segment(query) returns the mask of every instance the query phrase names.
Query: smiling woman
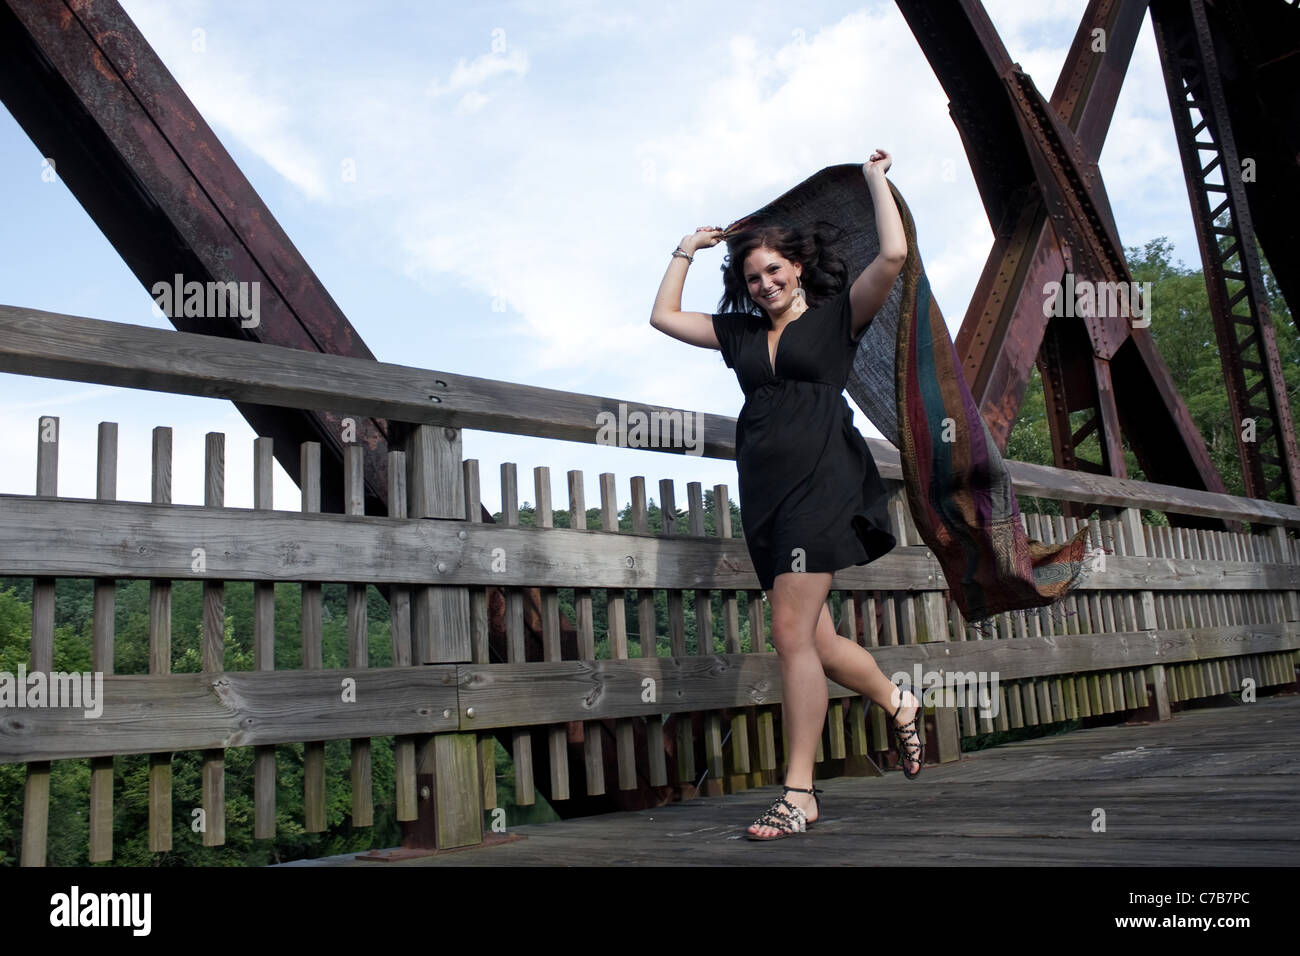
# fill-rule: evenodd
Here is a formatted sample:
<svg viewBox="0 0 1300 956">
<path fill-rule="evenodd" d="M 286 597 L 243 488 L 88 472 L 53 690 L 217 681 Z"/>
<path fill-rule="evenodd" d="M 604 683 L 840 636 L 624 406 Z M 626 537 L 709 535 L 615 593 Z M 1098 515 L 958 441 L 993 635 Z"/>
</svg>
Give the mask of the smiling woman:
<svg viewBox="0 0 1300 956">
<path fill-rule="evenodd" d="M 884 706 L 894 720 L 900 767 L 909 780 L 919 773 L 924 760 L 915 695 L 894 687 L 864 648 L 836 634 L 826 603 L 833 571 L 870 562 L 896 545 L 885 505 L 886 492 L 842 393 L 846 385 L 861 408 L 899 450 L 907 504 L 916 529 L 941 566 L 951 595 L 969 624 L 978 626 L 994 612 L 1053 604 L 1078 585 L 1083 569 L 1086 527 L 1064 545 L 1046 545 L 1026 538 L 1006 467 L 969 393 L 941 313 L 931 296 L 916 244 L 915 225 L 901 195 L 884 178 L 890 156 L 878 150 L 865 165 L 830 166 L 725 230 L 702 228 L 679 245 L 659 290 L 651 320 L 655 327 L 685 342 L 721 350 L 746 396 L 737 422 L 736 452 L 744 535 L 757 575 L 771 602 L 773 642 L 780 657 L 788 742 L 786 792 L 749 830 L 752 839 L 777 839 L 802 830 L 818 818 L 811 763 L 826 715 L 826 677 Z M 678 311 L 685 263 L 724 238 L 729 241 L 720 311 L 712 316 Z M 861 224 L 875 219 L 874 235 Z"/>
<path fill-rule="evenodd" d="M 827 707 L 826 676 L 873 699 L 895 717 L 900 763 L 909 779 L 920 772 L 924 754 L 917 726 L 918 703 L 913 695 L 902 698 L 865 649 L 836 634 L 825 603 L 834 571 L 871 562 L 896 547 L 887 512 L 888 493 L 843 394 L 861 336 L 892 289 L 907 253 L 900 217 L 884 179 L 890 156 L 878 149 L 861 170 L 876 200 L 879 253 L 855 276 L 828 250 L 830 234 L 769 223 L 724 231 L 702 227 L 679 244 L 659 292 L 651 321 L 655 327 L 688 343 L 720 349 L 746 397 L 737 421 L 735 444 L 744 539 L 760 583 L 772 606 L 772 639 L 780 657 L 788 754 L 785 794 L 748 829 L 750 840 L 778 839 L 804 830 L 818 818 L 816 790 L 811 786 L 814 754 Z M 678 309 L 685 268 L 696 250 L 714 245 L 728 238 L 719 314 L 683 313 Z"/>
</svg>

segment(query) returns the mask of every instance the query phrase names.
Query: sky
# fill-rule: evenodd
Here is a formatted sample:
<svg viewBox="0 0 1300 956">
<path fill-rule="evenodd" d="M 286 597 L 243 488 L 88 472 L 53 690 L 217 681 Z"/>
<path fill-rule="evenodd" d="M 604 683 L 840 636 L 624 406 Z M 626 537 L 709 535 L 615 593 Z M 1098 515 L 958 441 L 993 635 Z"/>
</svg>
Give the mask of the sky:
<svg viewBox="0 0 1300 956">
<path fill-rule="evenodd" d="M 992 232 L 938 81 L 894 2 L 587 2 L 559 0 L 478 3 L 122 0 L 122 4 L 379 361 L 732 416 L 744 397 L 719 352 L 683 344 L 649 326 L 649 315 L 673 247 L 699 225 L 724 225 L 762 206 L 825 166 L 864 161 L 878 147 L 893 154 L 890 177 L 911 205 L 927 274 L 954 338 L 991 247 Z M 93 499 L 97 424 L 119 424 L 118 498 L 148 502 L 151 428 L 173 427 L 173 501 L 202 504 L 204 434 L 226 434 L 226 506 L 252 507 L 252 430 L 230 402 L 0 373 L 0 494 L 34 494 L 39 418 L 60 418 L 59 495 Z M 65 185 L 42 177 L 42 155 L 9 114 L 0 107 L 0 303 L 171 330 L 171 326 Z M 1178 260 L 1197 261 L 1195 236 L 1149 17 L 1142 29 L 1099 162 L 1123 244 L 1134 247 L 1167 236 Z M 567 508 L 566 472 L 582 469 L 588 507 L 599 505 L 599 474 L 614 472 L 620 507 L 629 503 L 631 475 L 643 475 L 655 501 L 660 478 L 674 477 L 679 508 L 690 480 L 738 494 L 734 461 L 465 430 L 462 454 L 479 461 L 483 503 L 500 510 L 499 464 L 517 463 L 521 503 L 534 501 L 532 469 L 547 464 L 556 508 Z M 984 0 L 1011 57 L 1049 97 L 1087 0 Z M 711 313 L 717 309 L 723 245 L 697 254 L 682 295 L 682 309 Z M 299 510 L 299 491 L 276 464 L 274 507 Z M 880 435 L 849 399 L 863 435 Z"/>
</svg>

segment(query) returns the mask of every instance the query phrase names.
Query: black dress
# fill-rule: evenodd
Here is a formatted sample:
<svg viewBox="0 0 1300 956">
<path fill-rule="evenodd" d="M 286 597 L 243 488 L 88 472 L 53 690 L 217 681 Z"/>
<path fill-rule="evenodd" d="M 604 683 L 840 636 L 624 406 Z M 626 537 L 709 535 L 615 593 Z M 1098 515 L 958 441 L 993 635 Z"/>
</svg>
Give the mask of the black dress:
<svg viewBox="0 0 1300 956">
<path fill-rule="evenodd" d="M 762 589 L 771 590 L 776 575 L 785 572 L 834 572 L 849 566 L 866 564 L 891 550 L 897 543 L 889 527 L 886 490 L 864 438 L 854 426 L 852 412 L 843 394 L 859 340 L 852 338 L 848 285 L 839 294 L 812 306 L 785 327 L 777 341 L 775 370 L 770 360 L 767 333 L 773 328 L 767 316 L 742 313 L 713 314 L 713 326 L 726 364 L 734 370 L 746 399 L 737 420 L 735 442 L 744 538 Z"/>
</svg>

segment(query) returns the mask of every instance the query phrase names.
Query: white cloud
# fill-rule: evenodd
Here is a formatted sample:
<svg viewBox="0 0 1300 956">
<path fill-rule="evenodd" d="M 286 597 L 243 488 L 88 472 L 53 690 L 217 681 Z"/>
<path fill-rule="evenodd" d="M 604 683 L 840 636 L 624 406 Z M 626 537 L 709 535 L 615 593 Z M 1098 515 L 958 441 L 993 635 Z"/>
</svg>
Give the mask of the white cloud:
<svg viewBox="0 0 1300 956">
<path fill-rule="evenodd" d="M 233 135 L 243 147 L 255 154 L 309 198 L 318 201 L 328 198 L 326 165 L 307 139 L 296 131 L 291 101 L 261 91 L 263 74 L 256 63 L 245 63 L 247 44 L 232 42 L 234 31 L 213 25 L 205 28 L 205 50 L 196 53 L 189 44 L 194 23 L 207 20 L 202 5 L 171 6 L 160 4 L 131 4 L 131 17 L 206 121 L 216 131 Z"/>
<path fill-rule="evenodd" d="M 436 80 L 429 84 L 427 92 L 430 96 L 438 96 L 481 85 L 496 76 L 507 73 L 522 77 L 528 72 L 529 61 L 526 53 L 516 48 L 512 48 L 503 54 L 495 52 L 481 54 L 468 63 L 462 57 L 451 72 L 446 82 Z"/>
</svg>

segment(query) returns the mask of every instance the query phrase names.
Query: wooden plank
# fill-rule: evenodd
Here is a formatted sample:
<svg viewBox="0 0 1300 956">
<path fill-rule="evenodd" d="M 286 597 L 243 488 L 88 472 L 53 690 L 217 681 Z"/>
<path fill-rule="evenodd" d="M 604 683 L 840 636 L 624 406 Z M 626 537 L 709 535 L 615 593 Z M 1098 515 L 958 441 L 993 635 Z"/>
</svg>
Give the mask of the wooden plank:
<svg viewBox="0 0 1300 956">
<path fill-rule="evenodd" d="M 523 807 L 535 804 L 535 787 L 533 774 L 532 733 L 521 726 L 511 729 L 511 749 L 515 778 L 515 802 Z M 523 595 L 518 587 L 503 587 L 507 651 L 507 661 L 521 665 L 526 663 L 526 654 Z M 501 517 L 500 524 L 507 527 L 519 527 L 517 472 L 516 462 L 504 462 L 500 465 Z M 507 560 L 503 563 L 508 565 L 513 555 L 506 551 Z M 464 713 L 470 712 L 467 704 Z"/>
<path fill-rule="evenodd" d="M 1274 525 L 1268 532 L 1273 549 L 1272 561 L 1276 563 L 1289 564 L 1300 563 L 1294 554 L 1300 542 L 1293 542 L 1289 539 L 1286 528 Z M 1282 596 L 1286 621 L 1300 621 L 1300 589 L 1288 589 Z"/>
<path fill-rule="evenodd" d="M 757 579 L 738 571 L 714 569 L 713 565 L 739 561 L 746 548 L 736 539 L 675 540 L 667 542 L 644 536 L 487 525 L 466 526 L 464 520 L 365 518 L 317 514 L 260 514 L 251 509 L 217 509 L 64 499 L 54 502 L 24 496 L 0 495 L 0 512 L 8 545 L 40 547 L 49 552 L 21 562 L 6 549 L 0 556 L 0 573 L 49 570 L 64 576 L 90 576 L 203 578 L 190 567 L 189 543 L 197 539 L 206 541 L 210 565 L 229 580 L 346 581 L 365 583 L 378 579 L 410 584 L 518 585 L 522 586 L 697 587 L 704 581 L 739 588 L 754 587 Z M 922 546 L 899 549 L 873 563 L 872 586 L 942 590 L 943 584 L 926 580 L 933 563 Z M 142 547 L 124 549 L 103 529 L 105 525 L 140 527 Z M 492 559 L 500 548 L 517 557 L 504 571 L 492 572 Z M 837 587 L 855 586 L 868 579 L 843 572 Z M 430 552 L 446 557 L 444 571 L 426 567 Z M 634 568 L 627 565 L 628 547 L 636 559 Z"/>
<path fill-rule="evenodd" d="M 671 717 L 676 737 L 675 785 L 680 799 L 689 799 L 695 796 L 696 771 L 694 758 L 695 742 L 689 715 Z M 666 594 L 670 656 L 675 659 L 687 656 L 683 595 L 681 589 L 669 588 Z M 659 484 L 664 544 L 678 536 L 674 481 L 662 478 Z"/>
<path fill-rule="evenodd" d="M 441 735 L 422 745 L 432 763 L 433 821 L 424 812 L 412 828 L 420 834 L 435 831 L 437 850 L 480 844 L 483 837 L 483 788 L 478 775 L 479 727 L 475 712 L 460 699 L 459 719 L 469 733 Z M 465 521 L 462 439 L 460 429 L 419 425 L 408 432 L 406 446 L 409 517 L 454 519 L 460 526 L 458 535 L 478 526 Z M 412 596 L 413 660 L 425 663 L 471 662 L 474 650 L 471 631 L 469 589 L 449 583 L 416 588 Z M 515 751 L 515 800 L 520 806 L 533 803 L 531 748 Z M 450 564 L 444 560 L 433 561 L 434 570 L 444 576 Z M 514 485 L 512 468 L 510 486 L 512 503 Z M 427 846 L 427 836 L 414 839 Z"/>
<path fill-rule="evenodd" d="M 1093 716 L 1091 690 L 1091 684 L 1087 675 L 1078 675 L 1073 680 L 1075 687 L 1076 697 L 1080 718 L 1086 718 Z"/>
<path fill-rule="evenodd" d="M 1088 599 L 1088 593 L 1084 591 L 1076 594 L 1074 606 L 1076 613 L 1077 633 L 1085 634 L 1092 632 L 1090 617 L 1090 611 Z M 1081 521 L 1073 515 L 1066 519 L 1066 538 L 1072 538 L 1080 528 L 1086 525 L 1087 521 Z"/>
<path fill-rule="evenodd" d="M 269 515 L 253 509 L 218 508 L 0 495 L 0 516 L 7 546 L 0 554 L 0 575 L 45 574 L 203 580 L 205 575 L 191 567 L 191 542 L 205 541 L 209 578 L 216 573 L 224 580 L 367 583 L 382 580 L 411 585 L 494 586 L 699 588 L 705 582 L 716 588 L 753 589 L 757 583 L 742 539 L 663 540 L 650 536 L 477 524 L 438 517 L 400 519 L 276 511 Z M 1107 559 L 1107 574 L 1091 585 L 1103 591 L 1136 588 L 1179 591 L 1220 588 L 1282 590 L 1300 587 L 1300 565 L 1198 560 L 1178 562 L 1120 556 Z M 857 571 L 838 571 L 831 582 L 836 589 L 868 590 L 879 589 L 940 594 L 946 587 L 924 545 L 905 545 Z M 125 549 L 110 529 L 127 526 L 139 529 L 139 545 Z M 492 571 L 494 554 L 502 550 L 516 558 L 502 571 Z"/>
<path fill-rule="evenodd" d="M 623 790 L 636 789 L 638 785 L 636 766 L 635 729 L 630 719 L 615 720 L 615 733 L 619 788 Z M 623 589 L 611 589 L 606 592 L 607 604 L 607 621 L 611 658 L 618 660 L 628 659 L 628 647 L 625 599 Z M 606 472 L 599 475 L 602 530 L 612 533 L 619 533 L 617 497 L 614 473 Z"/>
<path fill-rule="evenodd" d="M 219 750 L 223 747 L 456 730 L 456 686 L 461 708 L 475 707 L 475 717 L 460 719 L 478 729 L 640 716 L 661 712 L 665 702 L 647 703 L 640 698 L 646 676 L 681 691 L 676 712 L 779 704 L 779 662 L 774 655 L 721 655 L 699 657 L 481 665 L 470 663 L 424 667 L 157 675 L 119 675 L 104 678 L 104 711 L 89 729 L 81 715 L 50 708 L 26 712 L 21 723 L 6 717 L 0 738 L 0 762 L 15 762 L 185 750 Z M 1008 680 L 1202 660 L 1294 650 L 1300 646 L 1300 626 L 1280 623 L 1266 626 L 1068 636 L 1002 643 L 987 641 L 877 649 L 873 654 L 886 674 L 914 666 L 996 672 Z M 359 683 L 358 702 L 339 701 L 339 680 L 351 677 Z M 857 696 L 831 681 L 828 693 L 837 698 Z M 139 700 L 150 700 L 148 720 L 139 718 Z M 603 688 L 599 701 L 589 700 L 593 683 Z M 451 716 L 442 717 L 445 700 Z"/>
<path fill-rule="evenodd" d="M 727 792 L 734 793 L 749 789 L 749 782 L 745 776 L 751 772 L 749 745 L 749 724 L 748 717 L 744 710 L 736 710 L 731 713 L 729 735 L 731 744 L 727 784 Z M 738 604 L 735 589 L 723 589 L 720 594 L 724 633 L 724 648 L 728 654 L 740 654 L 742 650 L 740 636 Z M 715 535 L 721 539 L 733 538 L 729 494 L 727 484 L 714 484 L 713 493 L 715 516 Z"/>
<path fill-rule="evenodd" d="M 668 785 L 668 779 L 663 728 L 663 715 L 653 715 L 645 718 L 645 733 L 650 787 L 664 787 Z M 653 658 L 658 656 L 658 641 L 654 589 L 637 589 L 637 611 L 639 632 L 640 656 Z M 644 476 L 633 476 L 631 480 L 631 516 L 633 533 L 651 534 Z M 660 689 L 655 686 L 656 697 Z"/>
<path fill-rule="evenodd" d="M 224 749 L 211 749 L 204 752 L 201 767 L 203 823 L 202 840 L 204 846 L 220 846 L 225 844 L 225 800 Z M 219 580 L 205 579 L 203 583 L 203 608 L 201 646 L 201 671 L 207 674 L 225 671 L 225 644 L 224 584 Z M 205 481 L 204 504 L 206 508 L 219 508 L 224 506 L 224 480 L 225 476 L 224 433 L 210 432 L 205 437 Z M 208 565 L 209 572 L 217 570 Z M 210 545 L 206 555 L 211 556 Z"/>
<path fill-rule="evenodd" d="M 605 793 L 601 724 L 592 720 L 584 720 L 582 727 L 584 750 L 585 786 L 588 795 L 599 795 Z M 580 660 L 594 663 L 596 659 L 594 639 L 594 621 L 591 588 L 574 586 L 575 625 Z M 589 535 L 595 541 L 595 534 L 588 531 L 582 470 L 569 470 L 566 476 L 568 485 L 570 530 Z"/>
<path fill-rule="evenodd" d="M 352 825 L 358 827 L 374 826 L 371 740 L 365 737 L 352 737 L 350 741 L 350 778 L 352 794 Z M 346 602 L 349 667 L 363 669 L 369 667 L 369 648 L 367 626 L 367 588 L 365 584 L 351 583 L 347 585 Z M 344 497 L 346 514 L 363 517 L 365 496 L 364 475 L 364 448 L 354 441 L 344 445 Z"/>
<path fill-rule="evenodd" d="M 29 762 L 26 768 L 20 865 L 26 867 L 46 865 L 51 767 L 47 761 Z M 55 608 L 55 578 L 36 576 L 33 581 L 30 665 L 32 671 L 49 672 L 53 671 L 53 639 Z M 36 487 L 36 495 L 52 497 L 57 496 L 58 456 L 60 433 L 60 418 L 46 415 L 38 419 Z"/>
<path fill-rule="evenodd" d="M 323 832 L 326 828 L 325 746 L 323 741 L 306 740 L 303 745 L 304 829 L 308 832 Z M 301 586 L 301 636 L 303 671 L 320 671 L 323 667 L 323 602 L 321 584 L 305 580 Z M 320 442 L 303 442 L 300 446 L 300 473 L 301 511 L 311 514 L 319 513 L 321 491 Z"/>
<path fill-rule="evenodd" d="M 551 801 L 571 799 L 568 760 L 568 743 L 567 724 L 554 724 L 546 733 L 548 756 L 551 772 Z M 546 662 L 563 660 L 558 590 L 554 588 L 538 588 L 542 616 L 543 658 Z M 550 475 L 549 466 L 535 466 L 534 477 L 537 527 L 554 528 Z M 481 747 L 485 753 L 490 749 L 495 753 L 495 737 L 483 734 Z M 473 515 L 480 510 L 473 507 L 471 502 L 479 500 L 476 486 L 473 498 L 467 498 L 467 513 Z M 484 806 L 497 807 L 494 782 L 491 798 Z M 651 759 L 651 772 L 654 777 L 654 753 L 652 748 Z M 662 764 L 662 733 L 660 732 L 659 750 Z M 480 765 L 486 768 L 495 765 L 482 760 Z M 656 723 L 650 719 L 647 730 Z M 481 662 L 488 663 L 488 657 L 484 655 Z"/>
<path fill-rule="evenodd" d="M 702 441 L 698 447 L 670 441 L 656 451 L 734 459 L 735 420 L 727 417 L 521 385 L 262 343 L 172 331 L 0 305 L 0 371 L 131 388 L 147 382 L 150 390 L 204 396 L 219 394 L 231 400 L 299 409 L 306 408 L 433 425 L 487 430 L 600 444 L 605 441 L 608 416 L 640 414 L 676 428 L 689 418 L 702 424 Z M 1300 507 L 1018 462 L 1006 463 L 1020 495 L 1300 527 Z M 883 479 L 902 480 L 897 449 L 885 439 L 866 439 Z"/>
<path fill-rule="evenodd" d="M 1140 558 L 1148 557 L 1140 510 L 1129 507 L 1121 512 L 1120 520 L 1124 533 L 1126 554 Z M 1132 615 L 1132 629 L 1147 630 L 1156 628 L 1154 597 L 1151 590 L 1142 590 L 1133 595 L 1128 595 L 1126 599 Z"/>
<path fill-rule="evenodd" d="M 89 861 L 93 863 L 111 861 L 113 845 L 113 758 L 101 757 L 90 760 Z M 106 675 L 114 674 L 115 580 L 101 577 L 93 581 L 92 640 L 92 671 Z M 98 426 L 96 468 L 96 499 L 111 500 L 116 498 L 117 448 L 117 424 L 102 421 Z"/>
<path fill-rule="evenodd" d="M 419 820 L 419 805 L 417 794 L 417 739 L 407 734 L 396 734 L 393 741 L 394 754 L 395 818 L 400 824 Z M 411 617 L 410 589 L 402 585 L 389 585 L 389 613 L 393 668 L 408 668 L 412 666 Z M 407 517 L 407 499 L 406 464 L 404 451 L 390 447 L 388 454 L 387 483 L 387 502 L 389 517 L 399 519 Z M 472 485 L 475 502 L 479 502 L 477 462 L 467 462 L 466 483 L 467 495 Z M 484 773 L 485 787 L 492 787 L 492 795 L 485 798 L 485 806 L 495 806 L 495 775 L 489 771 Z M 470 521 L 481 521 L 481 509 L 476 507 L 468 510 Z M 486 630 L 486 611 L 484 606 L 482 627 Z M 456 711 L 454 701 L 448 709 L 453 715 Z"/>
<path fill-rule="evenodd" d="M 760 786 L 772 781 L 777 765 L 775 737 L 775 706 L 758 706 L 751 709 L 754 723 L 753 734 L 758 761 L 756 768 L 751 761 L 753 786 Z M 748 591 L 749 599 L 748 616 L 750 628 L 750 654 L 767 654 L 769 645 L 766 622 L 766 596 L 762 590 Z"/>
<path fill-rule="evenodd" d="M 254 839 L 274 839 L 276 832 L 276 792 L 277 788 L 276 753 L 274 746 L 262 746 L 254 748 Z M 258 581 L 253 584 L 254 668 L 258 671 L 274 671 L 275 664 L 275 583 Z M 273 508 L 274 462 L 272 437 L 259 436 L 253 440 L 253 468 L 254 510 L 270 512 Z M 170 806 L 167 807 L 168 828 L 170 828 Z M 168 801 L 170 801 L 170 780 L 168 780 Z M 170 763 L 164 765 L 170 774 Z M 166 839 L 170 846 L 170 832 Z"/>
<path fill-rule="evenodd" d="M 721 716 L 715 709 L 701 713 L 705 765 L 704 792 L 711 796 L 719 796 L 725 792 L 724 782 L 726 774 L 724 754 L 722 748 Z M 715 653 L 711 590 L 698 588 L 693 591 L 696 632 L 697 654 L 702 657 Z M 702 482 L 689 482 L 687 486 L 689 528 L 692 538 L 706 538 L 706 526 Z"/>
</svg>

